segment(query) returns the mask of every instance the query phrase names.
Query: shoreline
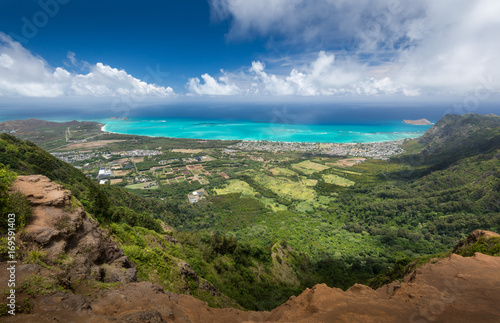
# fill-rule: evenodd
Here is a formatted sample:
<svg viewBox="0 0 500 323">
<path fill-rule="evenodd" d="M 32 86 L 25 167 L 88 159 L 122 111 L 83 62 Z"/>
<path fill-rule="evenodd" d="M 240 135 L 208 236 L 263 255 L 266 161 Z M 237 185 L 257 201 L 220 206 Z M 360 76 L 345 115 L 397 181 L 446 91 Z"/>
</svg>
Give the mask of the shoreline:
<svg viewBox="0 0 500 323">
<path fill-rule="evenodd" d="M 227 132 L 215 133 L 220 138 L 204 138 L 205 133 L 201 132 L 188 133 L 178 132 L 179 137 L 172 137 L 167 134 L 160 133 L 151 135 L 132 133 L 125 133 L 118 131 L 109 131 L 110 123 L 105 122 L 108 120 L 98 119 L 79 119 L 78 122 L 93 122 L 97 124 L 101 134 L 112 134 L 128 136 L 138 136 L 150 138 L 162 138 L 211 141 L 235 141 L 251 143 L 272 143 L 276 145 L 282 144 L 307 145 L 313 144 L 326 145 L 344 145 L 371 144 L 395 142 L 400 142 L 407 139 L 410 140 L 421 137 L 426 132 L 422 130 L 418 131 L 410 131 L 403 129 L 393 129 L 401 131 L 383 131 L 383 128 L 377 131 L 377 128 L 368 129 L 364 131 L 354 128 L 352 132 L 358 135 L 351 136 L 346 129 L 335 129 L 329 133 L 329 136 L 322 136 L 324 129 L 319 129 L 312 134 L 304 137 L 298 136 L 296 141 L 294 136 L 284 136 L 280 135 L 274 136 L 270 136 L 266 139 L 266 132 L 261 136 L 254 136 L 258 138 L 253 138 L 244 134 L 238 138 L 227 138 L 223 138 L 232 132 Z M 46 120 L 40 119 L 38 120 L 60 123 L 69 122 L 65 120 Z M 237 137 L 238 131 L 234 131 Z M 262 140 L 257 137 L 264 137 Z M 187 134 L 187 138 L 182 136 Z M 209 136 L 214 134 L 208 133 Z"/>
<path fill-rule="evenodd" d="M 319 136 L 310 140 L 303 140 L 291 141 L 286 138 L 282 140 L 270 139 L 257 139 L 247 138 L 243 139 L 235 138 L 214 138 L 192 137 L 173 137 L 163 134 L 157 134 L 153 135 L 147 134 L 127 133 L 116 131 L 110 131 L 106 124 L 102 122 L 107 121 L 101 119 L 98 121 L 94 119 L 96 121 L 105 125 L 100 129 L 104 133 L 132 136 L 141 136 L 151 138 L 166 138 L 177 139 L 198 140 L 221 141 L 231 141 L 254 142 L 262 142 L 294 144 L 363 144 L 370 144 L 394 142 L 404 141 L 405 139 L 412 140 L 421 137 L 427 129 L 415 131 L 401 129 L 401 131 L 375 131 L 359 132 L 360 136 L 351 139 L 336 141 L 334 137 L 333 140 L 328 140 L 329 138 L 325 138 L 327 141 L 322 140 L 318 141 Z M 363 134 L 367 137 L 371 135 L 382 137 L 381 140 L 369 138 L 366 141 L 362 140 Z M 396 136 L 396 138 L 383 138 L 386 136 L 391 137 L 391 134 L 401 134 Z M 339 134 L 340 139 L 346 131 L 338 131 Z M 334 132 L 330 133 L 335 136 Z M 195 135 L 201 135 L 199 133 Z"/>
<path fill-rule="evenodd" d="M 402 142 L 406 140 L 412 140 L 421 137 L 424 133 L 419 136 L 390 140 L 378 141 L 356 142 L 319 142 L 297 141 L 290 141 L 268 140 L 241 139 L 215 139 L 193 138 L 177 137 L 159 136 L 132 134 L 121 133 L 107 130 L 103 130 L 106 126 L 105 124 L 101 129 L 102 133 L 115 134 L 129 136 L 138 136 L 152 138 L 179 139 L 191 140 L 206 141 L 237 141 L 249 143 L 262 143 L 285 144 L 305 144 L 336 145 L 347 145 L 370 144 L 395 143 Z"/>
</svg>

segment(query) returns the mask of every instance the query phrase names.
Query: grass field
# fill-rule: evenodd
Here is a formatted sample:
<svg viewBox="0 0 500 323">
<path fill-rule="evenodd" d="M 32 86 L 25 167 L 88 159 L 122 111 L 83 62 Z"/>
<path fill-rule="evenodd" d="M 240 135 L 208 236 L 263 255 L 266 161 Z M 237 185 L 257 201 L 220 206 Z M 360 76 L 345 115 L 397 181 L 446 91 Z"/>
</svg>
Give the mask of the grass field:
<svg viewBox="0 0 500 323">
<path fill-rule="evenodd" d="M 272 168 L 268 170 L 275 176 L 294 176 L 298 174 L 290 169 L 277 167 L 276 168 Z"/>
<path fill-rule="evenodd" d="M 279 177 L 273 177 L 262 174 L 257 174 L 254 178 L 254 180 L 263 186 L 269 189 L 275 193 L 288 199 L 303 200 L 310 200 L 316 198 L 316 192 L 312 189 L 308 187 L 304 187 L 304 185 L 301 181 L 295 182 L 287 178 Z"/>
<path fill-rule="evenodd" d="M 151 182 L 147 182 L 145 183 L 141 183 L 129 185 L 128 185 L 124 188 L 131 189 L 144 189 L 144 187 L 148 184 L 153 183 Z M 147 189 L 153 190 L 158 189 L 158 186 L 151 186 L 153 187 Z"/>
<path fill-rule="evenodd" d="M 128 174 L 132 172 L 132 170 L 115 170 L 117 171 L 113 171 L 114 175 L 118 177 L 122 177 L 127 175 Z"/>
<path fill-rule="evenodd" d="M 236 179 L 232 179 L 234 180 L 229 180 L 227 186 L 223 188 L 215 189 L 216 194 L 219 195 L 234 193 L 242 193 L 242 197 L 254 197 L 256 193 L 255 191 L 250 185 L 243 181 Z"/>
<path fill-rule="evenodd" d="M 241 193 L 241 197 L 254 197 L 265 205 L 269 208 L 276 212 L 281 211 L 287 210 L 287 207 L 278 203 L 274 199 L 263 197 L 256 197 L 258 194 L 250 185 L 243 181 L 236 179 L 232 179 L 234 180 L 229 180 L 227 186 L 223 188 L 216 189 L 214 190 L 217 195 L 220 195 L 234 193 Z"/>
<path fill-rule="evenodd" d="M 301 180 L 304 185 L 313 187 L 314 186 L 317 184 L 318 180 L 314 179 L 308 179 L 307 177 L 303 176 L 300 177 Z"/>
<path fill-rule="evenodd" d="M 124 140 L 104 140 L 100 141 L 93 141 L 81 143 L 77 143 L 62 147 L 58 150 L 64 151 L 69 150 L 75 150 L 88 148 L 93 149 L 103 147 L 109 144 L 119 142 L 126 141 Z"/>
<path fill-rule="evenodd" d="M 343 177 L 338 176 L 338 175 L 331 174 L 327 174 L 322 176 L 325 182 L 330 184 L 334 184 L 339 186 L 343 186 L 346 187 L 351 186 L 355 184 L 356 183 L 352 181 Z"/>
<path fill-rule="evenodd" d="M 308 175 L 330 168 L 330 167 L 316 163 L 307 160 L 296 164 L 293 164 L 292 167 Z"/>
<path fill-rule="evenodd" d="M 193 169 L 189 171 L 194 175 L 199 175 L 203 173 L 203 169 Z"/>
<path fill-rule="evenodd" d="M 341 172 L 346 174 L 357 175 L 359 176 L 364 175 L 362 173 L 351 171 L 346 170 L 342 169 L 335 168 L 336 171 Z"/>
<path fill-rule="evenodd" d="M 365 158 L 346 158 L 348 159 L 343 159 L 339 160 L 336 162 L 336 166 L 345 167 L 351 167 L 360 163 L 364 162 L 367 159 Z"/>
<path fill-rule="evenodd" d="M 203 151 L 202 149 L 172 149 L 172 152 L 184 153 L 189 154 L 189 153 L 194 154 L 199 153 Z"/>
</svg>

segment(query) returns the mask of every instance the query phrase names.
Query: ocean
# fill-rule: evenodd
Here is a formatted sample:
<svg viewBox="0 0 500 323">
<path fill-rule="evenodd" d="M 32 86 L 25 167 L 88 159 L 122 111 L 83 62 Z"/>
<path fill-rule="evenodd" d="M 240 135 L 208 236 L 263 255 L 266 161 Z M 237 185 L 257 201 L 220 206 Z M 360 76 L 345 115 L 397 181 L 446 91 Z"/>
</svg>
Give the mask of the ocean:
<svg viewBox="0 0 500 323">
<path fill-rule="evenodd" d="M 252 140 L 260 140 L 290 142 L 324 142 L 341 143 L 390 141 L 421 136 L 430 126 L 420 126 L 403 124 L 401 120 L 376 120 L 371 123 L 306 124 L 298 124 L 271 122 L 259 122 L 248 120 L 230 121 L 219 119 L 203 119 L 167 118 L 131 118 L 127 120 L 112 120 L 108 118 L 95 120 L 106 125 L 103 130 L 123 134 L 132 134 L 159 137 L 189 138 L 198 139 Z"/>
<path fill-rule="evenodd" d="M 96 104 L 75 108 L 50 107 L 43 109 L 6 109 L 0 116 L 0 121 L 18 119 L 36 118 L 53 121 L 63 121 L 80 120 L 95 121 L 105 124 L 105 130 L 114 133 L 181 138 L 243 140 L 262 140 L 288 142 L 330 142 L 334 143 L 373 142 L 388 141 L 419 137 L 432 126 L 421 126 L 404 124 L 402 119 L 416 119 L 425 118 L 432 122 L 437 122 L 449 109 L 450 105 L 426 105 L 402 106 L 398 103 L 378 105 L 373 103 L 353 104 L 308 104 L 303 102 L 295 103 L 256 103 L 208 102 L 160 104 L 122 109 L 110 104 L 100 106 Z M 109 119 L 114 116 L 120 119 Z M 129 120 L 118 120 L 125 117 Z"/>
</svg>

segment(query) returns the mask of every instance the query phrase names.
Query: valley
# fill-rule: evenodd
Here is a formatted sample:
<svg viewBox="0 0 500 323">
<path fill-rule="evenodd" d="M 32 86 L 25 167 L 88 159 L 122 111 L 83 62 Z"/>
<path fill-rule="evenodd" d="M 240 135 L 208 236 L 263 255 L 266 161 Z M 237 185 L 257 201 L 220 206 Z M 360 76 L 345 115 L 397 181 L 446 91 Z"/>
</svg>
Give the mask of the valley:
<svg viewBox="0 0 500 323">
<path fill-rule="evenodd" d="M 499 117 L 465 115 L 458 122 L 475 124 L 461 142 L 455 143 L 452 150 L 435 148 L 454 139 L 456 120 L 442 119 L 421 138 L 380 145 L 389 155 L 338 154 L 325 151 L 321 145 L 314 145 L 309 149 L 295 149 L 275 143 L 249 144 L 245 142 L 160 138 L 94 132 L 85 145 L 67 147 L 65 140 L 54 137 L 38 144 L 51 150 L 50 154 L 32 144 L 3 133 L 0 138 L 0 162 L 19 174 L 41 174 L 63 185 L 102 226 L 137 267 L 137 279 L 159 284 L 167 291 L 194 296 L 215 307 L 234 306 L 254 310 L 271 310 L 305 289 L 321 283 L 346 290 L 356 283 L 375 285 L 393 264 L 408 264 L 411 259 L 446 252 L 471 231 L 478 229 L 500 231 Z M 359 152 L 373 144 L 363 144 L 365 148 L 354 145 Z M 53 266 L 49 256 L 41 262 Z M 477 147 L 472 153 L 468 147 Z"/>
</svg>

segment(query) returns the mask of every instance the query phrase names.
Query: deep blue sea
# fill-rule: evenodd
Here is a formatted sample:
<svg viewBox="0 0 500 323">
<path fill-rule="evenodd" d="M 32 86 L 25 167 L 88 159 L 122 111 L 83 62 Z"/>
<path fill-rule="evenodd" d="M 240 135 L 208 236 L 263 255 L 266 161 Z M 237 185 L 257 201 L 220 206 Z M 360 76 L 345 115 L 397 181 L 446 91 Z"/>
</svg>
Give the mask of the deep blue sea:
<svg viewBox="0 0 500 323">
<path fill-rule="evenodd" d="M 36 118 L 53 121 L 87 120 L 103 123 L 106 131 L 127 134 L 181 138 L 210 139 L 263 140 L 289 142 L 375 142 L 396 140 L 421 136 L 430 126 L 416 126 L 402 123 L 403 119 L 417 119 L 424 118 L 436 123 L 445 113 L 449 113 L 450 104 L 435 105 L 425 104 L 400 106 L 396 103 L 380 105 L 367 103 L 359 104 L 308 104 L 303 102 L 297 103 L 247 103 L 215 102 L 180 103 L 121 109 L 111 104 L 94 104 L 86 106 L 83 101 L 80 107 L 67 107 L 56 106 L 44 108 L 7 108 L 0 111 L 0 121 L 19 119 Z M 490 113 L 491 107 L 477 113 Z M 125 117 L 129 120 L 109 119 L 115 116 L 119 118 Z"/>
</svg>

